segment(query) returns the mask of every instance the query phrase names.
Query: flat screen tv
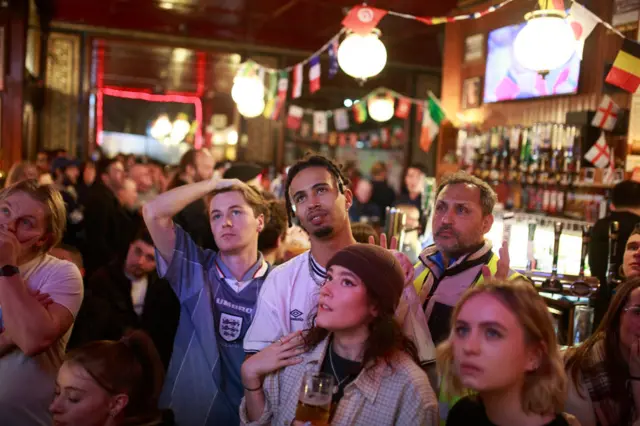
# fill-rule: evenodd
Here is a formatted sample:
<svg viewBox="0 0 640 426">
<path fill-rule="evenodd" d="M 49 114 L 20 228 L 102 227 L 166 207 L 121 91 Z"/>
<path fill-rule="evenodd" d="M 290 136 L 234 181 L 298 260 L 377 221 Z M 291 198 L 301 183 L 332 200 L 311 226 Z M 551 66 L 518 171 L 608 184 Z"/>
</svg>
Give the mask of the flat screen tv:
<svg viewBox="0 0 640 426">
<path fill-rule="evenodd" d="M 534 71 L 526 70 L 516 61 L 513 50 L 514 39 L 525 24 L 521 24 L 505 27 L 489 32 L 484 91 L 484 103 L 490 103 L 509 100 L 524 99 L 566 94 L 573 94 L 577 93 L 580 68 L 580 57 L 574 53 L 567 63 L 555 70 L 551 70 L 545 78 Z"/>
</svg>

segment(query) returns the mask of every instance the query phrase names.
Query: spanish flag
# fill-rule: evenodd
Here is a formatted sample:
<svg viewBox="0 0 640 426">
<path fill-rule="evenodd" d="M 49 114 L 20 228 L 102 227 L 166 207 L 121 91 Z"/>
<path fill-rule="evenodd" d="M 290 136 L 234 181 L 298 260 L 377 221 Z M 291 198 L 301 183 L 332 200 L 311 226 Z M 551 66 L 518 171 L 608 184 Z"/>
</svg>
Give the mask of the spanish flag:
<svg viewBox="0 0 640 426">
<path fill-rule="evenodd" d="M 631 93 L 636 93 L 640 85 L 640 44 L 625 38 L 622 48 L 619 52 L 615 60 L 612 68 L 607 76 L 605 81 L 610 84 L 617 86 Z"/>
</svg>

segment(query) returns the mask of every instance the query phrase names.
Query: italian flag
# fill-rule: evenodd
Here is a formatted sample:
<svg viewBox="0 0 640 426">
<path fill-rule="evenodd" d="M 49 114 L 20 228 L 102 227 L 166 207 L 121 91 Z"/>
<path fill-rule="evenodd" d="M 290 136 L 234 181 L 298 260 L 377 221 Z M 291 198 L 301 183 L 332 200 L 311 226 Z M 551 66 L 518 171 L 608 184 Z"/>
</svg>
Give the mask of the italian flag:
<svg viewBox="0 0 640 426">
<path fill-rule="evenodd" d="M 437 101 L 432 98 L 430 98 L 425 104 L 423 115 L 421 135 L 420 138 L 420 147 L 424 152 L 428 152 L 434 139 L 438 135 L 440 126 L 445 117 L 444 112 Z"/>
</svg>

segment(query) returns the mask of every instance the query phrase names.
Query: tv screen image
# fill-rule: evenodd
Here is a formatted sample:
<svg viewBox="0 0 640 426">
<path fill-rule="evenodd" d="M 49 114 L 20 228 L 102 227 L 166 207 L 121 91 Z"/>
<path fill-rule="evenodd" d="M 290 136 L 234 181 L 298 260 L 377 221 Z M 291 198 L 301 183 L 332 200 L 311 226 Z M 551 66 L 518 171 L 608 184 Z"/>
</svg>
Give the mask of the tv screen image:
<svg viewBox="0 0 640 426">
<path fill-rule="evenodd" d="M 485 103 L 490 103 L 509 100 L 524 99 L 566 94 L 573 94 L 577 93 L 580 68 L 580 59 L 577 53 L 573 54 L 567 63 L 558 69 L 552 70 L 544 78 L 537 72 L 525 69 L 515 59 L 513 48 L 514 41 L 520 30 L 524 27 L 525 23 L 501 28 L 489 33 L 485 77 L 484 95 L 483 99 Z"/>
</svg>

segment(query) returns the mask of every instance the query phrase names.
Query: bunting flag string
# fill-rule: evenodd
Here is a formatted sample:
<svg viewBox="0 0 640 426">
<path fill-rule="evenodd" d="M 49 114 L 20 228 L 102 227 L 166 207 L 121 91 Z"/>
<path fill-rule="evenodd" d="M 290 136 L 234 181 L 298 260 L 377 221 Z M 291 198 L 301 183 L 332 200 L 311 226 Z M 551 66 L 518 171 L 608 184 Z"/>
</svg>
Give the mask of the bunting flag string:
<svg viewBox="0 0 640 426">
<path fill-rule="evenodd" d="M 419 16 L 388 10 L 378 9 L 367 6 L 356 6 L 352 8 L 342 22 L 348 24 L 357 19 L 358 13 L 365 9 L 375 12 L 380 12 L 376 20 L 367 21 L 376 23 L 386 15 L 417 21 L 429 26 L 451 23 L 466 20 L 479 19 L 487 15 L 495 12 L 503 8 L 516 0 L 506 0 L 478 12 L 449 16 Z M 329 53 L 330 61 L 330 68 L 329 75 L 331 79 L 337 71 L 337 50 L 340 37 L 352 28 L 344 26 L 322 46 L 303 60 L 295 64 L 281 68 L 274 68 L 258 65 L 265 72 L 270 73 L 291 72 L 298 66 L 305 66 L 315 57 L 322 55 L 325 51 Z M 591 14 L 597 21 L 609 30 L 622 38 L 627 38 L 621 32 L 605 21 L 593 14 Z M 571 0 L 572 4 L 580 8 L 587 10 L 582 4 L 575 0 Z"/>
</svg>

